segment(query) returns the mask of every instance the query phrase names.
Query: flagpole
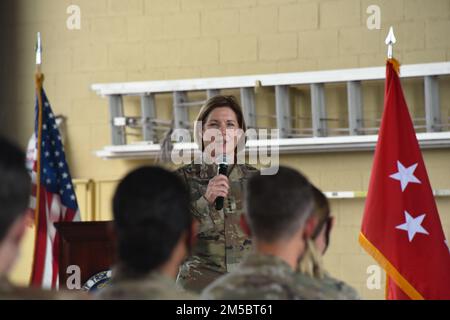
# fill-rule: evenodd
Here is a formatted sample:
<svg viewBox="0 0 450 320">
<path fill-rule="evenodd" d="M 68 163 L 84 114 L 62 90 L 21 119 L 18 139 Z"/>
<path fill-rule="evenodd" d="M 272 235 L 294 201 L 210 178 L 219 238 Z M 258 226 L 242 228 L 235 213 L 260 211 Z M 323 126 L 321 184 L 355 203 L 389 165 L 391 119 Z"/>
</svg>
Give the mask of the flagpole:
<svg viewBox="0 0 450 320">
<path fill-rule="evenodd" d="M 398 61 L 393 57 L 393 46 L 396 42 L 396 39 L 392 25 L 389 29 L 389 30 L 388 34 L 385 40 L 385 44 L 387 45 L 387 62 L 391 64 L 398 75 L 399 73 L 399 69 L 400 65 Z M 388 274 L 386 271 L 386 276 L 385 295 L 385 299 L 388 300 L 389 294 L 389 283 L 390 279 Z"/>
<path fill-rule="evenodd" d="M 42 109 L 43 111 L 42 102 L 42 88 L 44 77 L 41 71 L 42 59 L 42 52 L 41 39 L 40 32 L 37 33 L 36 50 L 36 63 L 35 84 L 36 94 L 38 106 L 38 116 L 37 131 L 38 131 L 36 139 L 37 150 L 36 159 L 36 194 L 35 217 L 35 249 L 34 249 L 32 269 L 30 283 L 31 284 L 34 277 L 35 268 L 34 268 L 36 257 L 35 257 L 38 235 L 39 226 L 40 192 L 41 155 L 42 139 Z"/>
<path fill-rule="evenodd" d="M 397 72 L 397 74 L 399 69 L 398 67 L 398 63 L 393 57 L 393 46 L 396 42 L 396 39 L 394 33 L 392 25 L 389 29 L 389 30 L 388 34 L 385 40 L 385 44 L 387 45 L 387 62 L 392 64 Z M 389 290 L 389 276 L 387 272 L 386 273 L 385 294 L 385 300 L 388 300 Z"/>
</svg>

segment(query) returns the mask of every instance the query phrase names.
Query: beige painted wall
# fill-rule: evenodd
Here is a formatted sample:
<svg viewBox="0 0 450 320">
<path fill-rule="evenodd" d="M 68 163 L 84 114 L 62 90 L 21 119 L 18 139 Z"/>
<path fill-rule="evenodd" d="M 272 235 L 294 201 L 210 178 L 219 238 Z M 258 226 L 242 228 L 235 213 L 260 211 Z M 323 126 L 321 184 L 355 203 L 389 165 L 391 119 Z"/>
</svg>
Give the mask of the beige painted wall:
<svg viewBox="0 0 450 320">
<path fill-rule="evenodd" d="M 106 100 L 99 97 L 88 88 L 92 83 L 140 80 L 153 80 L 333 69 L 384 65 L 386 48 L 383 41 L 390 25 L 395 27 L 398 43 L 395 47 L 395 56 L 404 64 L 450 61 L 450 0 L 163 0 L 1 0 L 0 5 L 0 30 L 5 50 L 0 51 L 0 86 L 3 90 L 0 96 L 0 130 L 25 146 L 34 126 L 34 41 L 37 30 L 42 32 L 45 87 L 55 113 L 66 115 L 66 150 L 72 174 L 77 180 L 77 193 L 84 218 L 109 219 L 111 215 L 109 202 L 117 180 L 130 169 L 149 161 L 100 160 L 92 152 L 110 143 Z M 365 285 L 367 267 L 375 262 L 356 244 L 365 199 L 332 200 L 333 211 L 337 221 L 326 263 L 331 272 L 358 288 L 365 298 L 383 298 L 383 290 L 368 290 Z M 281 162 L 302 170 L 324 191 L 367 190 L 373 152 L 352 152 L 281 156 Z M 450 150 L 425 151 L 424 155 L 433 189 L 450 189 Z M 383 99 L 383 83 L 364 84 L 364 116 L 376 118 L 381 115 Z M 413 117 L 423 117 L 423 96 L 421 80 L 404 81 L 405 94 Z M 330 85 L 327 89 L 327 104 L 331 117 L 347 112 L 344 87 Z M 13 275 L 15 281 L 24 283 L 29 275 L 32 247 L 32 232 L 31 228 L 19 264 Z M 70 31 L 66 27 L 66 8 L 73 2 L 81 7 L 81 30 Z M 373 3 L 381 6 L 381 30 L 368 30 L 366 26 L 366 8 Z M 440 84 L 442 116 L 447 124 L 450 113 L 450 78 L 446 77 Z M 257 106 L 261 113 L 273 113 L 273 89 L 266 88 L 257 93 Z M 437 201 L 446 234 L 450 235 L 450 198 L 440 197 Z M 299 114 L 309 113 L 300 107 L 309 103 L 307 89 L 297 88 L 293 105 Z M 157 98 L 159 117 L 170 119 L 170 96 Z M 131 98 L 125 101 L 128 114 L 136 112 L 138 102 Z M 270 121 L 261 121 L 260 126 L 274 126 Z M 347 125 L 344 121 L 335 126 Z"/>
</svg>

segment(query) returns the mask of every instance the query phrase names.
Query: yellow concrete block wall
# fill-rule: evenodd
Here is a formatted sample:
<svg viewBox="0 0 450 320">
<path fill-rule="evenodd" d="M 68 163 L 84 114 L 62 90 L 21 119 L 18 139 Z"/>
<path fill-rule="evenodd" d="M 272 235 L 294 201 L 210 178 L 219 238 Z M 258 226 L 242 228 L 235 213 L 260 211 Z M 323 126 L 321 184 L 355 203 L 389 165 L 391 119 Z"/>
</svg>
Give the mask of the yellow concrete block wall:
<svg viewBox="0 0 450 320">
<path fill-rule="evenodd" d="M 100 160 L 93 152 L 110 143 L 107 102 L 89 89 L 91 83 L 189 78 L 382 66 L 386 56 L 384 41 L 389 26 L 394 25 L 398 42 L 395 47 L 395 56 L 404 64 L 450 61 L 450 0 L 140 0 L 37 0 L 1 0 L 0 5 L 0 30 L 6 50 L 0 51 L 0 86 L 4 89 L 0 98 L 0 131 L 25 146 L 34 126 L 34 46 L 36 31 L 42 32 L 45 87 L 55 113 L 66 115 L 65 138 L 67 156 L 73 177 L 77 179 L 77 194 L 84 219 L 106 220 L 111 218 L 111 197 L 118 180 L 131 169 L 142 164 L 152 164 L 152 160 Z M 356 241 L 365 199 L 331 200 L 337 223 L 325 261 L 330 271 L 356 287 L 365 298 L 382 298 L 385 290 L 369 290 L 366 285 L 367 269 L 374 262 L 359 246 Z M 373 152 L 281 155 L 281 163 L 299 168 L 324 191 L 367 190 Z M 450 189 L 449 149 L 423 151 L 432 185 L 436 189 Z M 363 84 L 364 116 L 375 118 L 381 117 L 383 98 L 383 82 Z M 405 95 L 413 117 L 423 117 L 423 97 L 421 80 L 404 81 Z M 20 262 L 12 277 L 15 281 L 24 283 L 28 280 L 31 260 L 33 230 L 29 230 Z M 341 86 L 327 86 L 327 104 L 330 116 L 346 111 L 345 88 Z M 263 114 L 274 114 L 274 93 L 272 88 L 261 88 L 256 97 L 258 111 Z M 290 91 L 295 97 L 292 108 L 299 115 L 308 116 L 310 99 L 307 87 Z M 450 80 L 448 76 L 440 82 L 442 117 L 447 124 L 450 113 Z M 71 31 L 66 27 L 67 9 L 70 4 L 77 4 L 81 11 L 81 29 Z M 450 235 L 450 198 L 440 197 L 437 201 L 446 234 Z M 377 4 L 381 10 L 381 29 L 367 29 L 367 7 Z M 157 96 L 157 113 L 160 118 L 171 119 L 171 95 Z M 139 111 L 139 100 L 126 98 L 126 113 L 133 114 Z M 269 119 L 259 119 L 258 126 L 274 127 L 275 123 Z M 330 124 L 336 128 L 345 124 Z"/>
</svg>

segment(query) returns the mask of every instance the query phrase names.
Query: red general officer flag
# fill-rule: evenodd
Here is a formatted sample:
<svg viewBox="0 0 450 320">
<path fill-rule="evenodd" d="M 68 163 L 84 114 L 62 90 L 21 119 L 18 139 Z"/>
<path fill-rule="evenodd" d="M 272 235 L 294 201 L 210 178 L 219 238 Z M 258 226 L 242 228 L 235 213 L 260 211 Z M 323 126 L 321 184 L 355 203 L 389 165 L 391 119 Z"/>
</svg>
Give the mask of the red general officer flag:
<svg viewBox="0 0 450 320">
<path fill-rule="evenodd" d="M 359 240 L 361 244 L 377 261 L 386 271 L 388 279 L 387 299 L 450 299 L 450 251 L 443 230 L 423 159 L 404 97 L 398 73 L 398 61 L 391 59 L 387 61 L 384 111 L 377 144 Z"/>
</svg>

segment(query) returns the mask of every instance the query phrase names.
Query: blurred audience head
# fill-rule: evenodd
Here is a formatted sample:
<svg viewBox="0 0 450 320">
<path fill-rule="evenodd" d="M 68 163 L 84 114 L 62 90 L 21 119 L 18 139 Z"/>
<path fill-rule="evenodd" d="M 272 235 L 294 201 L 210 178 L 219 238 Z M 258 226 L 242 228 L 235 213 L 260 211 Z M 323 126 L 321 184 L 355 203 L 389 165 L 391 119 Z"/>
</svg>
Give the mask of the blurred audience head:
<svg viewBox="0 0 450 320">
<path fill-rule="evenodd" d="M 25 154 L 19 147 L 0 136 L 0 276 L 4 275 L 9 272 L 15 261 L 19 253 L 20 244 L 26 229 L 26 222 L 31 189 L 31 180 L 28 172 L 25 166 Z"/>
<path fill-rule="evenodd" d="M 185 184 L 176 174 L 159 167 L 145 166 L 132 171 L 118 184 L 113 200 L 113 213 L 118 242 L 118 252 L 119 264 L 128 276 L 140 276 L 153 271 L 166 271 L 168 266 L 172 271 L 170 275 L 175 277 L 179 263 L 180 264 L 188 252 L 192 237 L 192 220 L 190 210 L 190 194 Z"/>
</svg>

